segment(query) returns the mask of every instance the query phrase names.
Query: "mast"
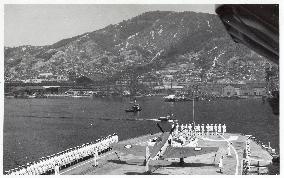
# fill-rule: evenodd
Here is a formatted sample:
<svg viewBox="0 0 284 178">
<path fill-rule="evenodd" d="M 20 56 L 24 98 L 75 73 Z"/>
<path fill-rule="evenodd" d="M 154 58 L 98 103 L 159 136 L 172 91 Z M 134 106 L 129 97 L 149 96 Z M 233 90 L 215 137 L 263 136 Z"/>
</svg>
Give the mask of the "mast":
<svg viewBox="0 0 284 178">
<path fill-rule="evenodd" d="M 192 110 L 193 118 L 193 125 L 194 135 L 196 135 L 195 124 L 195 94 L 194 85 L 193 87 L 193 96 L 192 94 L 193 100 L 192 108 L 193 112 Z"/>
<path fill-rule="evenodd" d="M 195 115 L 194 110 L 194 95 L 193 97 L 193 124 L 195 124 L 194 117 L 194 113 Z"/>
<path fill-rule="evenodd" d="M 195 119 L 194 121 L 195 117 L 194 113 L 195 115 L 194 111 L 194 107 L 195 109 L 194 105 L 195 97 L 194 99 L 195 94 L 194 96 L 194 90 L 193 93 L 193 122 L 194 134 L 195 132 Z"/>
</svg>

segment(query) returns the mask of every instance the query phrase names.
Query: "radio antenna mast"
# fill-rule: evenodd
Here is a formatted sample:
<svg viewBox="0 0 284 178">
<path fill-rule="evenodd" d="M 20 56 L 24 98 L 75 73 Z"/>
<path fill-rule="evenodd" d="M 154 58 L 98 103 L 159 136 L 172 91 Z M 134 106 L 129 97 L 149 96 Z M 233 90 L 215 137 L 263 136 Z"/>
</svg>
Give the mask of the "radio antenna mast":
<svg viewBox="0 0 284 178">
<path fill-rule="evenodd" d="M 193 122 L 195 125 L 194 116 L 194 95 L 193 98 Z"/>
<path fill-rule="evenodd" d="M 194 106 L 195 102 L 194 104 L 195 98 L 195 91 L 193 91 L 193 124 L 194 134 L 196 132 L 195 129 L 195 116 L 194 113 L 195 115 L 194 111 L 195 106 L 194 108 Z"/>
</svg>

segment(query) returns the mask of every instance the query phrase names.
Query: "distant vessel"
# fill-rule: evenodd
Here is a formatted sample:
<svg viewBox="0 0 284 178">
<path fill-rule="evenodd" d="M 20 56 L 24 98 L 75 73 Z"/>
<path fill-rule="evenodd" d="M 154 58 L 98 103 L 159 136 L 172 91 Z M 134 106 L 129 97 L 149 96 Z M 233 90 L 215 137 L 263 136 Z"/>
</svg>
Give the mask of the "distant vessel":
<svg viewBox="0 0 284 178">
<path fill-rule="evenodd" d="M 164 99 L 165 102 L 171 102 L 186 101 L 192 101 L 192 99 L 187 97 L 184 96 L 186 95 L 180 95 L 178 96 L 173 94 L 171 95 L 165 96 Z"/>
<path fill-rule="evenodd" d="M 81 98 L 88 97 L 92 97 L 92 95 L 87 94 L 85 95 L 71 95 L 71 97 L 76 98 Z"/>
<path fill-rule="evenodd" d="M 142 109 L 139 104 L 136 103 L 136 99 L 134 99 L 134 103 L 130 109 L 126 109 L 125 112 L 137 112 L 142 110 Z"/>
<path fill-rule="evenodd" d="M 173 113 L 172 115 L 168 115 L 164 117 L 160 117 L 156 120 L 163 122 L 171 122 L 174 123 L 172 122 L 177 122 L 177 120 L 173 118 Z"/>
<path fill-rule="evenodd" d="M 166 102 L 175 102 L 175 95 L 169 95 L 164 97 L 163 97 Z"/>
<path fill-rule="evenodd" d="M 65 94 L 70 97 L 77 98 L 91 97 L 93 96 L 91 92 L 83 91 L 82 91 L 72 90 L 72 89 L 67 91 L 66 90 Z"/>
<path fill-rule="evenodd" d="M 139 104 L 135 104 L 131 107 L 133 108 L 127 109 L 126 108 L 125 112 L 137 112 L 142 110 L 142 109 Z"/>
<path fill-rule="evenodd" d="M 4 94 L 5 98 L 14 98 L 15 97 L 14 94 L 10 93 L 6 93 Z"/>
</svg>

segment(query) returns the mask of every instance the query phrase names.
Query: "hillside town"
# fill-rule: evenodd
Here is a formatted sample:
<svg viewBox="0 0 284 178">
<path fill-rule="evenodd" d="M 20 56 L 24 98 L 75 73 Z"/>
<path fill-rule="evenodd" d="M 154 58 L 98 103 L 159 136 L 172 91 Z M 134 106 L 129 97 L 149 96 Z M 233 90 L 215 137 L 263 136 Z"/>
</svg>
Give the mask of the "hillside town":
<svg viewBox="0 0 284 178">
<path fill-rule="evenodd" d="M 24 97 L 33 96 L 37 97 L 56 96 L 109 96 L 113 95 L 118 96 L 140 96 L 163 95 L 171 94 L 182 95 L 193 97 L 193 94 L 201 99 L 208 99 L 224 97 L 225 98 L 239 98 L 262 97 L 271 95 L 271 92 L 279 90 L 279 77 L 274 68 L 266 68 L 266 80 L 259 81 L 241 80 L 235 80 L 233 81 L 228 78 L 223 78 L 218 80 L 210 81 L 202 79 L 199 74 L 199 71 L 190 71 L 180 68 L 171 67 L 165 70 L 161 70 L 153 71 L 134 76 L 129 73 L 125 74 L 113 83 L 97 83 L 86 77 L 77 75 L 76 74 L 67 76 L 59 75 L 55 75 L 51 73 L 41 73 L 36 77 L 30 79 L 14 81 L 5 81 L 5 96 L 12 97 Z"/>
<path fill-rule="evenodd" d="M 3 145 L 3 175 L 280 175 L 280 165 L 279 84 L 279 4 L 189 4 L 185 1 L 181 4 L 134 4 L 91 4 L 4 4 L 5 23 L 4 70 Z"/>
<path fill-rule="evenodd" d="M 271 95 L 273 91 L 279 91 L 279 71 L 278 67 L 253 51 L 239 44 L 234 43 L 226 33 L 220 21 L 215 15 L 191 12 L 174 13 L 166 11 L 147 12 L 117 24 L 108 26 L 102 29 L 61 40 L 51 45 L 43 46 L 34 46 L 4 47 L 5 69 L 4 73 L 5 83 L 5 96 L 14 97 L 44 97 L 52 95 L 69 96 L 106 96 L 110 95 L 125 96 L 147 96 L 159 94 L 167 95 L 172 94 L 203 98 L 227 97 L 232 98 L 245 98 L 249 96 L 258 97 Z M 202 36 L 196 35 L 196 29 Z"/>
</svg>

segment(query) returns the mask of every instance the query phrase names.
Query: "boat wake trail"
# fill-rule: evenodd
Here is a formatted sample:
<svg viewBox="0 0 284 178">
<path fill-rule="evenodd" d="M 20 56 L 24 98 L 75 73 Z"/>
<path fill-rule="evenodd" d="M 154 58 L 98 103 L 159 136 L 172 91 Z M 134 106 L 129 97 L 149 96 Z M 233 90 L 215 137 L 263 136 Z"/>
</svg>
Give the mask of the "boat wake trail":
<svg viewBox="0 0 284 178">
<path fill-rule="evenodd" d="M 154 121 L 159 122 L 159 120 L 158 119 L 154 119 L 140 118 L 99 118 L 100 120 L 111 121 L 113 120 L 118 121 L 122 120 L 125 121 Z"/>
<path fill-rule="evenodd" d="M 71 119 L 74 117 L 70 116 L 44 116 L 30 115 L 21 115 L 17 117 L 35 118 L 45 118 L 60 119 Z"/>
<path fill-rule="evenodd" d="M 108 121 L 152 121 L 159 122 L 159 120 L 157 119 L 151 118 L 153 119 L 145 118 L 88 118 L 91 119 L 96 119 Z M 43 119 L 72 119 L 76 117 L 72 116 L 46 116 L 30 115 L 19 115 L 18 117 L 32 118 Z M 78 118 L 77 116 L 76 118 Z"/>
</svg>

